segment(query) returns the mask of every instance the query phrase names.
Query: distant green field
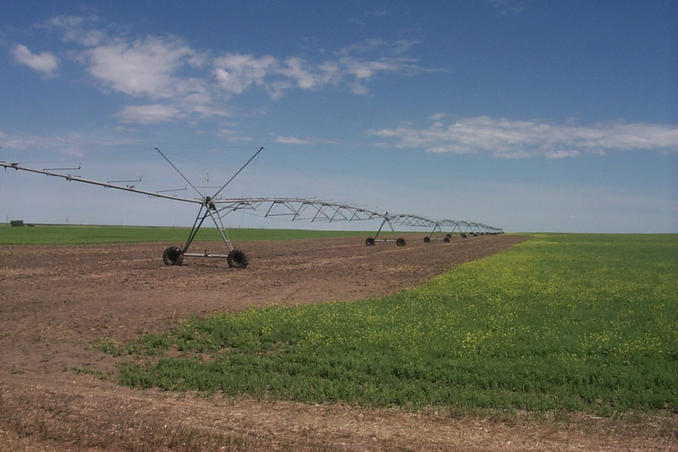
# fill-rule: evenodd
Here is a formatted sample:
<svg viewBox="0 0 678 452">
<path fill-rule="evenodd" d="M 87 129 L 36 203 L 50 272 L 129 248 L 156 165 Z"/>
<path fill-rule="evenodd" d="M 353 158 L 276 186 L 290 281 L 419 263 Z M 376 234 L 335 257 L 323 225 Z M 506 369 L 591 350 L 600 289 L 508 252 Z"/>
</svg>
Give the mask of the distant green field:
<svg viewBox="0 0 678 452">
<path fill-rule="evenodd" d="M 368 406 L 445 407 L 452 413 L 525 410 L 534 411 L 581 411 L 608 416 L 631 411 L 638 413 L 678 413 L 678 235 L 591 235 L 537 234 L 530 240 L 492 257 L 465 264 L 420 287 L 382 298 L 349 303 L 333 303 L 289 308 L 279 307 L 186 320 L 170 331 L 148 334 L 126 345 L 104 340 L 100 347 L 109 354 L 128 356 L 120 367 L 119 381 L 127 386 L 244 394 L 267 399 L 286 399 L 316 403 L 337 402 Z"/>
<path fill-rule="evenodd" d="M 3 225 L 0 229 L 0 245 L 78 245 L 147 242 L 183 242 L 188 236 L 190 228 L 155 227 L 111 226 L 42 225 L 36 225 L 32 227 L 11 227 Z M 287 229 L 228 229 L 231 240 L 280 240 L 345 236 L 366 236 L 370 233 L 355 231 L 330 231 Z M 195 240 L 202 241 L 217 241 L 221 239 L 217 230 L 213 228 L 201 228 Z"/>
</svg>

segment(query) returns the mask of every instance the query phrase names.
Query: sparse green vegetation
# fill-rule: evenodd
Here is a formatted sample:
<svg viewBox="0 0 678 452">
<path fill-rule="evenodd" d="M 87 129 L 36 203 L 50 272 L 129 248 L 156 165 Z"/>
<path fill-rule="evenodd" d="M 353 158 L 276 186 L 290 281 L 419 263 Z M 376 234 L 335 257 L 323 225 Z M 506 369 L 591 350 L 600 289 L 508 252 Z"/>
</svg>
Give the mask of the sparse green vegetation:
<svg viewBox="0 0 678 452">
<path fill-rule="evenodd" d="M 481 410 L 583 411 L 606 415 L 628 412 L 678 411 L 678 243 L 676 235 L 585 235 L 540 234 L 504 253 L 461 266 L 421 287 L 380 299 L 289 308 L 279 307 L 186 320 L 168 332 L 144 335 L 139 341 L 115 349 L 129 352 L 129 361 L 120 366 L 120 383 L 130 386 L 240 394 L 312 402 L 339 402 L 371 406 L 401 406 L 414 409 L 426 406 L 447 406 L 451 412 L 473 412 Z"/>
<path fill-rule="evenodd" d="M 190 228 L 125 226 L 86 226 L 64 225 L 36 225 L 30 228 L 10 227 L 0 227 L 0 245 L 80 245 L 122 243 L 163 242 L 181 242 L 186 241 Z M 357 231 L 331 231 L 288 229 L 229 229 L 229 233 L 232 240 L 240 241 L 245 240 L 281 240 L 346 236 L 363 236 L 369 233 Z M 217 230 L 213 228 L 201 228 L 196 238 L 197 241 L 221 241 Z"/>
</svg>

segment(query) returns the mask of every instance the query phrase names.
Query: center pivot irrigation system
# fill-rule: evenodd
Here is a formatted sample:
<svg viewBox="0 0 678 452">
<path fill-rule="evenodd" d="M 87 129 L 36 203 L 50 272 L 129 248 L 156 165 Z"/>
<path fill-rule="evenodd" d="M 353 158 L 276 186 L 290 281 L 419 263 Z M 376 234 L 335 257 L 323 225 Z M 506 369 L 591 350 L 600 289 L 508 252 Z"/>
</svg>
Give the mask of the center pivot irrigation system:
<svg viewBox="0 0 678 452">
<path fill-rule="evenodd" d="M 285 217 L 293 221 L 326 222 L 372 220 L 382 221 L 374 237 L 369 237 L 365 240 L 366 246 L 374 246 L 376 242 L 394 242 L 398 246 L 405 246 L 405 239 L 398 236 L 394 226 L 414 227 L 431 229 L 430 235 L 425 237 L 423 241 L 442 240 L 449 242 L 455 232 L 465 239 L 467 235 L 492 234 L 503 234 L 502 229 L 479 223 L 453 220 L 436 220 L 420 216 L 407 214 L 390 214 L 330 201 L 301 198 L 221 198 L 221 192 L 263 151 L 262 146 L 221 186 L 211 195 L 206 195 L 184 175 L 160 149 L 154 148 L 197 194 L 198 198 L 181 197 L 167 194 L 170 190 L 151 191 L 143 190 L 129 184 L 141 182 L 141 177 L 133 180 L 113 181 L 106 182 L 88 179 L 56 171 L 79 170 L 81 166 L 70 168 L 54 168 L 36 169 L 22 166 L 18 163 L 7 163 L 0 160 L 0 167 L 62 178 L 68 181 L 74 181 L 166 199 L 200 205 L 198 211 L 186 241 L 182 247 L 174 246 L 167 247 L 163 253 L 163 260 L 166 265 L 181 265 L 185 257 L 221 258 L 227 260 L 229 267 L 245 268 L 249 261 L 247 255 L 241 250 L 234 247 L 222 219 L 230 213 L 241 211 L 265 211 L 264 217 Z M 208 218 L 213 222 L 228 250 L 228 254 L 218 253 L 188 253 L 189 249 L 204 222 Z M 384 227 L 388 226 L 394 238 L 378 238 Z"/>
</svg>

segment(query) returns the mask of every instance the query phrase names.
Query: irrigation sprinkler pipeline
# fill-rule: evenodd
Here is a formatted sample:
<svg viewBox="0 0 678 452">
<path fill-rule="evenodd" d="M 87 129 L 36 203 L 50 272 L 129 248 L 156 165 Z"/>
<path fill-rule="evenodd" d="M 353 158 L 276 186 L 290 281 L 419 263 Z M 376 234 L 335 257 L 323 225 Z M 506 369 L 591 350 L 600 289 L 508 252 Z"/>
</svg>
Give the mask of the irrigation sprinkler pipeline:
<svg viewBox="0 0 678 452">
<path fill-rule="evenodd" d="M 43 171 L 65 171 L 74 170 L 72 171 L 80 170 L 81 168 L 81 162 L 80 164 L 79 162 L 77 167 L 71 167 L 51 168 L 44 168 Z"/>
<path fill-rule="evenodd" d="M 286 217 L 293 221 L 321 222 L 382 220 L 374 237 L 369 237 L 365 240 L 366 246 L 374 246 L 376 242 L 394 242 L 400 247 L 407 245 L 405 239 L 397 234 L 394 225 L 432 228 L 431 234 L 424 239 L 425 243 L 434 240 L 450 241 L 456 230 L 460 236 L 503 233 L 503 230 L 478 223 L 450 220 L 435 220 L 417 215 L 381 213 L 373 210 L 330 201 L 300 198 L 219 198 L 220 193 L 263 151 L 262 146 L 210 197 L 199 190 L 212 187 L 194 185 L 159 148 L 154 148 L 184 180 L 188 184 L 183 188 L 152 191 L 138 189 L 133 183 L 141 182 L 141 177 L 133 180 L 97 181 L 54 171 L 80 170 L 81 166 L 69 168 L 36 169 L 25 167 L 16 162 L 8 163 L 0 160 L 0 167 L 46 175 L 97 186 L 146 195 L 151 197 L 191 203 L 199 205 L 198 212 L 183 247 L 171 246 L 166 248 L 163 253 L 163 262 L 167 265 L 181 265 L 185 257 L 226 259 L 230 268 L 246 268 L 249 260 L 246 254 L 233 246 L 223 221 L 224 217 L 233 212 L 251 210 L 266 210 L 264 217 Z M 215 226 L 229 253 L 211 253 L 206 250 L 202 253 L 188 252 L 192 245 L 200 229 L 208 218 Z M 189 185 L 200 198 L 189 198 L 167 194 L 171 192 L 186 190 Z M 394 238 L 378 238 L 387 225 Z M 453 229 L 442 238 L 443 227 Z M 127 185 L 116 185 L 123 182 Z"/>
<path fill-rule="evenodd" d="M 69 170 L 77 168 L 34 169 L 21 166 L 17 163 L 10 163 L 0 162 L 0 167 L 7 168 L 62 178 L 69 182 L 74 181 L 98 186 L 147 195 L 153 197 L 199 204 L 200 208 L 185 244 L 181 248 L 174 246 L 168 247 L 163 253 L 163 262 L 168 265 L 181 265 L 184 257 L 197 257 L 226 258 L 230 267 L 245 268 L 248 263 L 247 256 L 241 251 L 234 248 L 228 236 L 227 230 L 224 226 L 213 199 L 263 150 L 262 146 L 232 177 L 223 185 L 219 189 L 212 197 L 203 195 L 159 149 L 155 149 L 184 179 L 199 195 L 201 199 L 192 199 L 175 196 L 164 193 L 138 189 L 133 185 L 117 185 L 117 183 L 138 182 L 141 178 L 135 180 L 111 181 L 103 182 L 55 172 L 59 170 Z M 195 238 L 200 228 L 208 217 L 212 220 L 229 251 L 228 254 L 209 253 L 206 251 L 202 253 L 188 253 L 189 249 Z"/>
<path fill-rule="evenodd" d="M 163 190 L 158 190 L 157 193 L 166 193 L 182 191 L 187 191 L 187 186 L 182 187 L 184 188 L 165 189 Z"/>
<path fill-rule="evenodd" d="M 397 225 L 409 227 L 424 227 L 428 228 L 432 226 L 435 228 L 436 221 L 422 216 L 407 214 L 398 214 L 392 215 L 387 212 L 382 215 L 381 214 L 382 222 L 374 237 L 368 237 L 365 242 L 367 246 L 374 246 L 376 241 L 385 242 L 395 242 L 396 246 L 406 246 L 406 240 L 402 237 L 398 236 L 393 225 Z M 388 225 L 393 235 L 393 238 L 386 238 L 378 239 L 379 235 L 382 231 L 385 225 Z"/>
<path fill-rule="evenodd" d="M 140 175 L 137 179 L 119 180 L 107 181 L 107 183 L 112 184 L 126 183 L 125 187 L 130 188 L 134 188 L 136 187 L 136 183 L 138 183 L 142 182 L 142 178 Z"/>
</svg>

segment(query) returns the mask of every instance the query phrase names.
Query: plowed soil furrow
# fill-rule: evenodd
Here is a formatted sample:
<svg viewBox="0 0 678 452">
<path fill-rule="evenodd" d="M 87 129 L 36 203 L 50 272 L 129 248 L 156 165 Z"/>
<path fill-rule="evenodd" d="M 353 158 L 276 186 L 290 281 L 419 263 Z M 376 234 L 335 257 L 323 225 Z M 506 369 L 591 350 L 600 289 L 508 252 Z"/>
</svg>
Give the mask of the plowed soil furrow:
<svg viewBox="0 0 678 452">
<path fill-rule="evenodd" d="M 422 283 L 462 263 L 491 255 L 525 239 L 517 236 L 484 236 L 425 244 L 420 236 L 410 236 L 406 248 L 383 242 L 368 248 L 360 238 L 313 239 L 282 242 L 257 241 L 237 243 L 250 257 L 250 266 L 244 270 L 229 269 L 223 260 L 187 259 L 181 267 L 164 266 L 160 256 L 166 244 L 148 244 L 66 247 L 21 246 L 3 248 L 0 258 L 0 450 L 80 450 L 103 449 L 162 450 L 239 449 L 442 450 L 485 450 L 568 449 L 580 446 L 586 449 L 646 448 L 665 449 L 676 446 L 668 434 L 616 431 L 614 422 L 583 419 L 580 424 L 556 431 L 542 424 L 504 423 L 480 419 L 453 419 L 438 413 L 410 413 L 399 410 L 378 410 L 339 406 L 314 406 L 284 402 L 266 402 L 218 397 L 207 399 L 195 395 L 133 390 L 75 371 L 85 369 L 109 372 L 114 370 L 110 358 L 92 348 L 92 342 L 105 336 L 120 341 L 133 338 L 143 330 L 161 330 L 177 319 L 227 310 L 234 311 L 274 304 L 290 305 L 381 296 Z M 221 249 L 218 243 L 196 243 L 193 252 Z M 581 426 L 592 424 L 598 427 L 587 433 Z M 677 427 L 669 423 L 660 428 L 667 430 Z M 601 428 L 608 432 L 602 438 L 598 433 Z"/>
</svg>

